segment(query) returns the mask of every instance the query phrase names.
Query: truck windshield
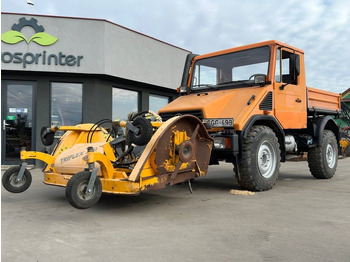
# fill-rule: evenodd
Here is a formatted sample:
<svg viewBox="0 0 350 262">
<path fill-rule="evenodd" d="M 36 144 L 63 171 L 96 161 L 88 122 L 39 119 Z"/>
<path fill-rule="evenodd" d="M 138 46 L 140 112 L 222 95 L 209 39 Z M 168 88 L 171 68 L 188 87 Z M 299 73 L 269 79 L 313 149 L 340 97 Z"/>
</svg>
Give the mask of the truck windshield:
<svg viewBox="0 0 350 262">
<path fill-rule="evenodd" d="M 194 65 L 194 70 L 192 77 L 191 90 L 216 89 L 231 87 L 240 87 L 257 85 L 254 80 L 255 75 L 267 75 L 268 73 L 270 54 L 270 46 L 265 46 L 257 48 L 235 52 L 197 60 Z"/>
</svg>

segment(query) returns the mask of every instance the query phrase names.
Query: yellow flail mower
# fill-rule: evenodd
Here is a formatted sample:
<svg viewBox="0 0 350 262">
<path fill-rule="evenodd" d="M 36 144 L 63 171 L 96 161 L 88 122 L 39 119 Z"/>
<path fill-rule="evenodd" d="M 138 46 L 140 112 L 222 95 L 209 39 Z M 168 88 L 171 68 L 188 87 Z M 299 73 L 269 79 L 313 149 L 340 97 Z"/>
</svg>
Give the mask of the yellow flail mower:
<svg viewBox="0 0 350 262">
<path fill-rule="evenodd" d="M 7 191 L 14 193 L 20 193 L 29 188 L 32 180 L 30 171 L 26 168 L 27 164 L 24 160 L 35 159 L 45 162 L 46 166 L 43 170 L 45 184 L 66 187 L 66 197 L 71 205 L 81 209 L 88 208 L 96 204 L 103 193 L 136 195 L 145 190 L 164 188 L 167 184 L 171 185 L 187 181 L 206 174 L 208 168 L 213 141 L 202 122 L 197 118 L 190 115 L 176 116 L 162 123 L 160 117 L 151 112 L 129 114 L 128 121 L 114 121 L 109 131 L 100 124 L 107 121 L 101 121 L 95 124 L 82 124 L 74 126 L 65 126 L 45 128 L 41 129 L 41 137 L 44 145 L 52 145 L 56 131 L 65 131 L 64 135 L 60 138 L 51 155 L 40 152 L 21 150 L 21 156 L 22 164 L 8 169 L 3 175 L 2 184 Z M 125 134 L 119 135 L 121 128 L 125 128 Z"/>
</svg>

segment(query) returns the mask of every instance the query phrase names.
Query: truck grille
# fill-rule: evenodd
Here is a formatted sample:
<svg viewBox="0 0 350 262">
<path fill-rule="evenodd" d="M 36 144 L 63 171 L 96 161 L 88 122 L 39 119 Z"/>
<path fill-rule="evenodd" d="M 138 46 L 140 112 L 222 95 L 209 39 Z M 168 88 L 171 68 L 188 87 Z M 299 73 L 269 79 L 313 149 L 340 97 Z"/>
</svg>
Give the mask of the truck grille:
<svg viewBox="0 0 350 262">
<path fill-rule="evenodd" d="M 201 110 L 190 110 L 186 111 L 180 111 L 172 112 L 160 113 L 161 118 L 162 116 L 162 121 L 166 121 L 171 118 L 175 116 L 189 114 L 189 115 L 193 115 L 197 117 L 202 121 L 203 119 L 203 114 Z"/>
<path fill-rule="evenodd" d="M 271 111 L 273 107 L 273 99 L 272 92 L 268 92 L 268 93 L 265 97 L 261 103 L 259 107 L 260 110 Z"/>
</svg>

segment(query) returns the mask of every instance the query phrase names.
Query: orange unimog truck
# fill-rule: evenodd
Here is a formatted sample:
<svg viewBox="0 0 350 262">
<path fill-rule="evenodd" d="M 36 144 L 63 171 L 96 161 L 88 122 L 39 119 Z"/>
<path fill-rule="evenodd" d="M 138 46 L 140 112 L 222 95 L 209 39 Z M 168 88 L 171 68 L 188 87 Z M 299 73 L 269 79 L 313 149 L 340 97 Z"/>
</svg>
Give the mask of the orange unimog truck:
<svg viewBox="0 0 350 262">
<path fill-rule="evenodd" d="M 304 62 L 304 54 L 302 50 L 277 41 L 272 40 L 202 55 L 190 54 L 187 58 L 181 85 L 179 89 L 180 97 L 160 110 L 159 113 L 164 121 L 176 115 L 192 114 L 199 118 L 206 126 L 210 135 L 214 140 L 213 150 L 211 155 L 210 164 L 217 164 L 221 161 L 232 162 L 237 179 L 240 185 L 248 190 L 263 191 L 272 188 L 278 176 L 280 163 L 285 161 L 288 154 L 300 154 L 307 152 L 309 169 L 314 178 L 325 179 L 333 177 L 337 166 L 339 147 L 339 130 L 332 117 L 340 114 L 340 95 L 312 88 L 306 86 Z"/>
</svg>

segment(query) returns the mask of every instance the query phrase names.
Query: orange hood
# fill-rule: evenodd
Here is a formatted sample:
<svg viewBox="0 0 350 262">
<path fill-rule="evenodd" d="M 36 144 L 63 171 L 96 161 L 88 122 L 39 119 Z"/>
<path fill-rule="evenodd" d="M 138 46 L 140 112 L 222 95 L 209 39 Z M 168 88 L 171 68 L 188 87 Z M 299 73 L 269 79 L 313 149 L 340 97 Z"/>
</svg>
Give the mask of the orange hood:
<svg viewBox="0 0 350 262">
<path fill-rule="evenodd" d="M 242 88 L 203 92 L 186 95 L 180 97 L 175 100 L 161 109 L 158 113 L 177 112 L 192 110 L 202 110 L 204 118 L 234 118 L 234 125 L 236 130 L 240 130 L 244 125 L 248 118 L 267 92 L 267 87 L 250 87 L 248 88 Z M 248 103 L 251 98 L 251 104 L 249 106 Z M 252 95 L 256 97 L 252 99 Z"/>
</svg>

